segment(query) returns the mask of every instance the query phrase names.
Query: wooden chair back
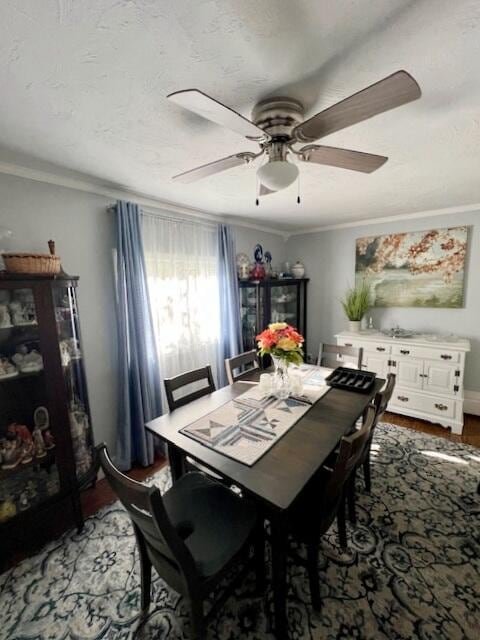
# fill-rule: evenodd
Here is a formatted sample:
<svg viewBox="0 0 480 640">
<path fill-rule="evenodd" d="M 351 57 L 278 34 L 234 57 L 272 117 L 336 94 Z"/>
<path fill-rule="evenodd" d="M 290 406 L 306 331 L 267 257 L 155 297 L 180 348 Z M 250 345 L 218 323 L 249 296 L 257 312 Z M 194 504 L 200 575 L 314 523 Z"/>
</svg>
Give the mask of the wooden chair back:
<svg viewBox="0 0 480 640">
<path fill-rule="evenodd" d="M 212 373 L 211 366 L 207 366 L 178 375 L 174 377 L 165 379 L 164 384 L 168 404 L 170 412 L 199 398 L 209 394 L 216 390 L 216 388 Z M 174 399 L 174 392 L 188 385 L 206 380 L 206 385 L 201 388 L 184 395 L 178 398 Z"/>
<path fill-rule="evenodd" d="M 180 536 L 172 525 L 165 509 L 159 489 L 133 480 L 124 475 L 114 466 L 108 453 L 106 445 L 102 443 L 96 447 L 99 462 L 109 484 L 128 513 L 132 521 L 140 553 L 147 554 L 151 562 L 158 572 L 173 588 L 181 593 L 185 593 L 185 578 L 193 580 L 197 575 L 196 569 L 192 556 Z"/>
<path fill-rule="evenodd" d="M 370 435 L 362 457 L 361 462 L 364 462 L 366 458 L 370 456 L 370 449 L 375 429 L 378 423 L 383 416 L 393 393 L 396 381 L 396 375 L 390 372 L 387 376 L 387 382 L 384 388 L 377 393 L 371 406 L 374 408 L 375 412 L 374 422 L 370 431 Z"/>
<path fill-rule="evenodd" d="M 348 346 L 320 343 L 319 349 L 319 353 L 317 361 L 317 366 L 326 366 L 334 368 L 342 366 L 342 362 L 338 361 L 337 356 L 342 356 L 342 360 L 345 360 L 345 357 L 350 358 L 343 364 L 355 364 L 357 369 L 361 369 L 363 357 L 363 348 L 359 348 Z"/>
<path fill-rule="evenodd" d="M 384 388 L 376 394 L 374 401 L 374 405 L 376 409 L 376 420 L 375 425 L 381 417 L 383 417 L 391 398 L 395 387 L 396 379 L 396 375 L 390 372 L 387 376 L 387 382 Z"/>
<path fill-rule="evenodd" d="M 226 373 L 229 384 L 232 384 L 237 381 L 242 379 L 246 372 L 250 369 L 258 368 L 259 366 L 257 354 L 256 350 L 254 349 L 224 360 L 225 362 Z M 240 370 L 239 372 L 235 374 L 236 370 Z"/>
<path fill-rule="evenodd" d="M 359 463 L 368 444 L 372 427 L 375 421 L 376 411 L 373 406 L 369 406 L 362 427 L 350 435 L 343 437 L 340 444 L 339 452 L 335 460 L 335 464 L 326 484 L 325 490 L 323 495 L 324 507 L 324 512 L 334 512 L 342 497 L 344 488 L 354 470 Z"/>
</svg>

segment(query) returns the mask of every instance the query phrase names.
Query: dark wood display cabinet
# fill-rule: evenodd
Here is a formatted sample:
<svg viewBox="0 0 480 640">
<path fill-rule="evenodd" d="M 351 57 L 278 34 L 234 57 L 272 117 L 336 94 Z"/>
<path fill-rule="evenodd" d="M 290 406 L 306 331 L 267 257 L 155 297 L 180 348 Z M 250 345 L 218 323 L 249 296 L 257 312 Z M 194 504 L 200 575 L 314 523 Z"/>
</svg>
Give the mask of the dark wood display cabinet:
<svg viewBox="0 0 480 640">
<path fill-rule="evenodd" d="M 34 540 L 48 540 L 48 531 L 60 522 L 67 526 L 74 524 L 80 529 L 83 525 L 80 489 L 95 482 L 96 472 L 93 457 L 93 440 L 80 333 L 76 291 L 79 278 L 63 275 L 47 277 L 0 275 L 0 564 L 9 563 L 9 556 L 24 546 L 30 547 Z"/>
<path fill-rule="evenodd" d="M 306 325 L 307 309 L 307 288 L 308 278 L 297 279 L 287 278 L 280 279 L 266 279 L 259 281 L 239 281 L 243 345 L 245 351 L 256 348 L 255 337 L 272 322 L 285 322 L 296 327 L 305 338 L 304 351 L 307 355 L 307 329 Z"/>
</svg>

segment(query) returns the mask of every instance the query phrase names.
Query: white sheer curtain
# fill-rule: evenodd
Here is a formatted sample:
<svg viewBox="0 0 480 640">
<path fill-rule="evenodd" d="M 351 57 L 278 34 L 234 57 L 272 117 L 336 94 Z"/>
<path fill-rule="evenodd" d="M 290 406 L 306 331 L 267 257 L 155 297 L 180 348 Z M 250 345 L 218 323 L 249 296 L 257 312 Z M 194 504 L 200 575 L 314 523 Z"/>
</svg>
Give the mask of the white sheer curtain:
<svg viewBox="0 0 480 640">
<path fill-rule="evenodd" d="M 217 229 L 215 224 L 178 220 L 144 212 L 142 216 L 142 231 L 148 284 L 155 330 L 161 378 L 173 376 L 192 369 L 210 364 L 217 380 L 217 361 L 219 350 L 219 286 Z"/>
</svg>

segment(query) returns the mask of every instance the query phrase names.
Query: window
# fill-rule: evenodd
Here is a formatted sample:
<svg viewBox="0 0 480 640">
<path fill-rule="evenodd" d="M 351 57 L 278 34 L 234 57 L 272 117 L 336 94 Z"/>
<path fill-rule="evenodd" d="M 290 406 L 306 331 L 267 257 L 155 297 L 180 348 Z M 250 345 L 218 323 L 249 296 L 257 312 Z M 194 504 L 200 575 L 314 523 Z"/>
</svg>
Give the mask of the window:
<svg viewBox="0 0 480 640">
<path fill-rule="evenodd" d="M 219 343 L 219 293 L 217 231 L 215 225 L 165 218 L 158 215 L 143 214 L 142 227 L 148 283 L 157 342 L 157 347 L 162 377 L 169 377 L 188 370 L 210 364 L 215 376 L 217 371 L 217 362 Z"/>
</svg>

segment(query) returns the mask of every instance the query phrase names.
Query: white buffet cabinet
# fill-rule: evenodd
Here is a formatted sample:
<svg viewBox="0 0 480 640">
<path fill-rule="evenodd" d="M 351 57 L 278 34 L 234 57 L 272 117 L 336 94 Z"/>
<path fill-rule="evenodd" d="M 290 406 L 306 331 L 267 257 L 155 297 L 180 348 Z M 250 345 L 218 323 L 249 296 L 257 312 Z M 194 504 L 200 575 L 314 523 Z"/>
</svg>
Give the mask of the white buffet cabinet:
<svg viewBox="0 0 480 640">
<path fill-rule="evenodd" d="M 449 338 L 443 341 L 433 335 L 416 335 L 411 338 L 390 338 L 380 332 L 372 331 L 362 331 L 358 333 L 342 332 L 336 335 L 337 344 L 364 348 L 362 369 L 376 372 L 379 377 L 386 377 L 389 372 L 396 374 L 396 384 L 392 398 L 388 406 L 389 411 L 419 418 L 451 428 L 453 434 L 461 434 L 463 427 L 463 413 L 464 391 L 463 384 L 466 353 L 470 351 L 469 340 Z"/>
</svg>

